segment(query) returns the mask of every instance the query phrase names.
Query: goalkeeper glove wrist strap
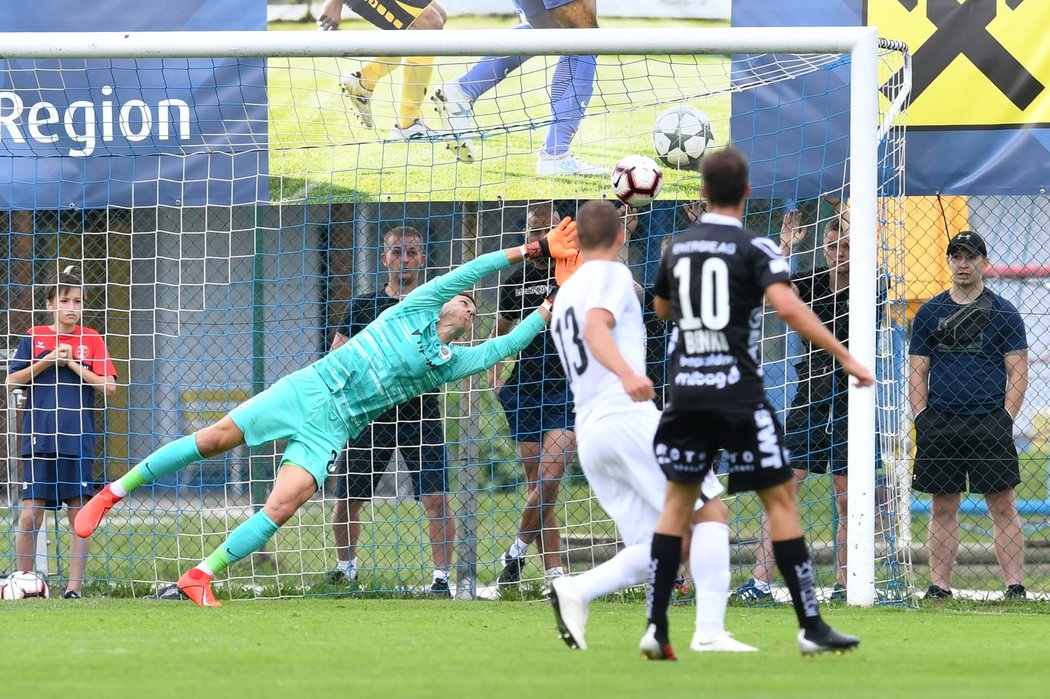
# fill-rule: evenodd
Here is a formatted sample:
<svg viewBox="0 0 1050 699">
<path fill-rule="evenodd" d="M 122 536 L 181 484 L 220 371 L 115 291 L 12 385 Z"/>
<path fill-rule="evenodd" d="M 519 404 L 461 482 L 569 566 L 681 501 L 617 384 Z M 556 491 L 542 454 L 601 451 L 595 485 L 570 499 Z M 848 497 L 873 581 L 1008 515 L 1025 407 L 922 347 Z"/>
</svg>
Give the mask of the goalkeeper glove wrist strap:
<svg viewBox="0 0 1050 699">
<path fill-rule="evenodd" d="M 527 243 L 520 248 L 526 260 L 531 260 L 545 258 L 550 258 L 550 252 L 549 246 L 545 238 Z"/>
</svg>

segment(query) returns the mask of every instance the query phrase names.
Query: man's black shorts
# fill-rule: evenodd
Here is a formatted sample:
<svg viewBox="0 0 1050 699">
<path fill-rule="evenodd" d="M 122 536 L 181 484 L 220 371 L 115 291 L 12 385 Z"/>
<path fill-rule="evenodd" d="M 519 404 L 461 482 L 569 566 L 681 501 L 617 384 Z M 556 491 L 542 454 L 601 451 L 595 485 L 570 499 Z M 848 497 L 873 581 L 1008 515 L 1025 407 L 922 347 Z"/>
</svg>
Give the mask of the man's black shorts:
<svg viewBox="0 0 1050 699">
<path fill-rule="evenodd" d="M 1013 436 L 1013 420 L 1005 408 L 1000 407 L 987 414 L 967 415 L 927 408 L 915 416 L 916 443 L 913 488 L 923 493 L 940 494 L 971 492 L 981 494 L 1003 492 L 1011 489 L 1020 483 L 1018 454 Z"/>
<path fill-rule="evenodd" d="M 778 485 L 792 479 L 793 473 L 781 426 L 768 402 L 764 401 L 752 409 L 679 411 L 673 407 L 664 412 L 654 437 L 654 448 L 657 460 L 669 481 L 698 484 L 714 465 L 720 451 L 724 448 L 729 466 L 728 492 L 756 491 Z"/>
<path fill-rule="evenodd" d="M 812 374 L 799 373 L 800 379 L 785 421 L 785 440 L 791 455 L 793 468 L 820 474 L 827 473 L 830 468 L 832 474 L 845 476 L 848 466 L 847 450 L 848 428 L 847 412 L 848 402 L 848 381 L 840 371 L 833 367 L 813 368 Z"/>
<path fill-rule="evenodd" d="M 412 477 L 415 485 L 414 492 L 417 499 L 424 495 L 445 493 L 448 489 L 445 442 L 442 419 L 437 418 L 410 421 L 373 423 L 360 435 L 349 443 L 337 461 L 332 492 L 333 497 L 365 500 L 371 498 L 396 450 L 400 453 L 405 469 Z"/>
<path fill-rule="evenodd" d="M 518 442 L 542 442 L 545 432 L 565 430 L 573 432 L 575 416 L 571 395 L 566 379 L 521 384 L 507 382 L 498 394 L 512 437 Z"/>
</svg>

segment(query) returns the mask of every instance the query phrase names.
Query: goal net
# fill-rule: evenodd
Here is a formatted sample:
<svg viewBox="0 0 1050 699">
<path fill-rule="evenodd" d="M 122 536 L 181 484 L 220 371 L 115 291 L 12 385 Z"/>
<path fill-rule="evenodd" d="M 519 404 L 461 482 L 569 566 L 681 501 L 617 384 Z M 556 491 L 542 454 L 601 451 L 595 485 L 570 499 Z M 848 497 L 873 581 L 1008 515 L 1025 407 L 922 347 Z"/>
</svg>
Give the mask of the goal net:
<svg viewBox="0 0 1050 699">
<path fill-rule="evenodd" d="M 68 265 L 83 277 L 83 326 L 102 333 L 118 375 L 118 390 L 78 409 L 92 412 L 98 437 L 91 480 L 97 485 L 117 478 L 159 446 L 214 422 L 277 379 L 320 358 L 403 292 L 480 254 L 513 244 L 588 200 L 610 197 L 607 173 L 622 156 L 682 146 L 686 159 L 665 168 L 660 198 L 626 217 L 630 238 L 624 253 L 643 294 L 653 281 L 663 242 L 697 216 L 700 180 L 691 152 L 709 139 L 683 120 L 684 134 L 655 126 L 668 108 L 690 107 L 703 113 L 713 148 L 733 141 L 752 157 L 754 194 L 748 204 L 745 225 L 778 241 L 786 218 L 799 230 L 790 255 L 794 274 L 812 280 L 829 263 L 828 223 L 849 231 L 853 260 L 834 297 L 850 309 L 834 318 L 878 376 L 878 390 L 835 393 L 829 413 L 795 398 L 815 357 L 772 315 L 762 325 L 762 367 L 783 422 L 793 401 L 836 456 L 810 454 L 810 463 L 849 461 L 848 489 L 814 472 L 801 488 L 803 514 L 824 598 L 845 578 L 856 603 L 907 601 L 910 594 L 910 529 L 905 396 L 903 154 L 908 72 L 903 51 L 889 43 L 878 49 L 873 30 L 678 30 L 195 33 L 122 35 L 5 35 L 0 54 L 0 166 L 11 184 L 0 187 L 0 236 L 9 265 L 0 283 L 5 360 L 13 362 L 30 328 L 57 322 L 44 294 Z M 582 571 L 612 556 L 620 538 L 579 471 L 556 356 L 542 343 L 524 356 L 384 416 L 332 464 L 330 479 L 260 552 L 232 566 L 218 581 L 219 597 L 429 593 L 435 569 L 449 568 L 453 593 L 463 598 L 538 594 L 548 568 Z M 205 556 L 266 500 L 285 445 L 273 444 L 205 459 L 136 492 L 112 512 L 93 539 L 86 566 L 87 588 L 111 594 L 148 596 Z M 24 467 L 45 456 L 24 433 L 25 394 L 56 389 L 54 382 L 6 393 L 4 497 L 10 514 L 0 526 L 0 567 L 15 568 Z M 547 281 L 547 271 L 531 267 L 480 285 L 474 343 L 510 328 Z M 733 585 L 745 584 L 762 562 L 762 520 L 758 500 L 747 494 L 732 499 Z M 76 569 L 68 523 L 49 512 L 43 517 L 48 546 L 34 564 L 60 580 Z M 520 537 L 530 544 L 517 584 L 500 588 L 501 556 Z M 667 329 L 650 317 L 649 365 L 655 382 L 662 383 Z M 356 561 L 356 581 L 334 572 L 340 559 Z M 541 508 L 525 506 L 539 480 Z M 549 484 L 563 466 L 560 490 Z"/>
</svg>

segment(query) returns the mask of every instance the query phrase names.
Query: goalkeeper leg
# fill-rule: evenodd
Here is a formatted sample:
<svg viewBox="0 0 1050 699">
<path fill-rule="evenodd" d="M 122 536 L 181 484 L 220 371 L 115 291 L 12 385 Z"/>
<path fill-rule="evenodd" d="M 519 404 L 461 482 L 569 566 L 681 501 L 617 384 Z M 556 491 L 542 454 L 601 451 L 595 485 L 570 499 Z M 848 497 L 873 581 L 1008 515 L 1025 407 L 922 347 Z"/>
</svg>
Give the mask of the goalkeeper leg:
<svg viewBox="0 0 1050 699">
<path fill-rule="evenodd" d="M 117 481 L 107 485 L 81 508 L 75 519 L 74 528 L 77 535 L 83 538 L 90 536 L 99 525 L 108 511 L 128 494 L 143 485 L 154 482 L 162 477 L 173 473 L 196 461 L 223 453 L 244 443 L 244 434 L 228 415 L 218 422 L 190 435 L 185 436 L 163 446 L 148 456 Z"/>
<path fill-rule="evenodd" d="M 221 606 L 211 590 L 211 582 L 216 574 L 261 548 L 276 532 L 317 490 L 317 482 L 314 475 L 304 468 L 286 462 L 278 473 L 273 489 L 262 510 L 234 529 L 223 543 L 198 565 L 184 574 L 178 582 L 178 587 L 199 606 Z"/>
</svg>

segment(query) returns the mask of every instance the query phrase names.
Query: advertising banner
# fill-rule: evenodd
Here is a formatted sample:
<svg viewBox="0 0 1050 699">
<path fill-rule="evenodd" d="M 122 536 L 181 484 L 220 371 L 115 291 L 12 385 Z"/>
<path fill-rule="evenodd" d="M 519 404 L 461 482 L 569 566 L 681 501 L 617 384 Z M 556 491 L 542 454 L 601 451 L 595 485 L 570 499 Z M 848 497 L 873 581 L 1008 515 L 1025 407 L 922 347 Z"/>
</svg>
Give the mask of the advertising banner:
<svg viewBox="0 0 1050 699">
<path fill-rule="evenodd" d="M 14 209 L 224 205 L 251 203 L 268 197 L 266 78 L 263 59 L 121 59 L 0 60 L 0 206 Z M 0 0 L 0 31 L 152 31 L 265 30 L 265 3 L 259 0 L 196 0 L 157 6 L 129 0 L 98 0 L 88 5 L 70 0 L 49 0 L 33 3 Z"/>
</svg>

